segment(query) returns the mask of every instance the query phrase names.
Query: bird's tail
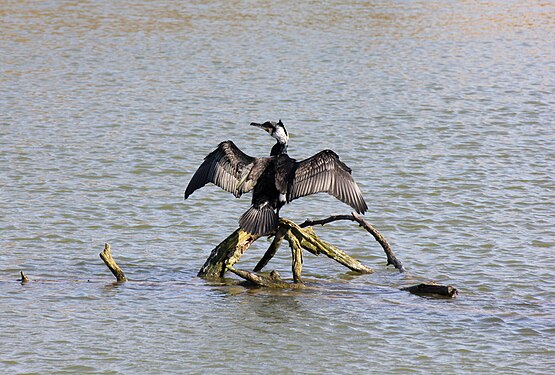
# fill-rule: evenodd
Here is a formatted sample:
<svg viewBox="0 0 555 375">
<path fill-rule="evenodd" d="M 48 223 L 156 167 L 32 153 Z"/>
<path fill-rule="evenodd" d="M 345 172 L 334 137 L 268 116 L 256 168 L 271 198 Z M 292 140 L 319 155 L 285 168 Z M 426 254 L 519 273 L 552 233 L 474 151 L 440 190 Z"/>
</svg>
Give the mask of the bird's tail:
<svg viewBox="0 0 555 375">
<path fill-rule="evenodd" d="M 279 218 L 272 207 L 267 202 L 258 207 L 252 206 L 242 215 L 239 221 L 240 227 L 246 232 L 257 235 L 264 235 L 272 233 L 277 227 L 279 222 Z"/>
</svg>

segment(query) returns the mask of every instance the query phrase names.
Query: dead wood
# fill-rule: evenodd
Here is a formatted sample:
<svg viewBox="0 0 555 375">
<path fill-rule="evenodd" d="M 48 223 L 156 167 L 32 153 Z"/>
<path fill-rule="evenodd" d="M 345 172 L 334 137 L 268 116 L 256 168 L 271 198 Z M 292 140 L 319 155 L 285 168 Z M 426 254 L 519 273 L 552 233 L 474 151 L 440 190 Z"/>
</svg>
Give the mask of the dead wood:
<svg viewBox="0 0 555 375">
<path fill-rule="evenodd" d="M 258 272 L 262 270 L 276 253 L 284 237 L 289 243 L 292 254 L 292 270 L 294 283 L 301 284 L 302 280 L 301 276 L 303 261 L 302 248 L 316 255 L 324 254 L 354 271 L 361 273 L 373 273 L 372 269 L 364 265 L 341 250 L 319 238 L 312 228 L 302 228 L 293 222 L 282 218 L 273 240 L 265 254 L 255 267 L 253 271 Z M 198 276 L 207 278 L 218 277 L 223 277 L 226 271 L 232 268 L 244 253 L 260 236 L 248 234 L 240 229 L 238 229 L 225 239 L 213 250 L 203 266 L 198 273 Z"/>
<path fill-rule="evenodd" d="M 23 284 L 29 282 L 29 278 L 27 277 L 23 271 L 20 272 L 21 279 L 18 280 Z"/>
<path fill-rule="evenodd" d="M 209 257 L 199 271 L 197 276 L 208 278 L 223 277 L 228 268 L 233 266 L 250 246 L 253 242 L 257 240 L 260 236 L 247 233 L 239 228 L 214 248 Z"/>
<path fill-rule="evenodd" d="M 406 291 L 407 291 L 413 294 L 418 295 L 436 295 L 445 297 L 454 298 L 458 295 L 458 290 L 451 286 L 440 285 L 433 283 L 428 284 L 424 283 L 400 289 Z"/>
<path fill-rule="evenodd" d="M 277 231 L 271 244 L 268 249 L 264 255 L 258 263 L 253 270 L 254 272 L 258 272 L 262 270 L 273 257 L 276 253 L 285 235 L 289 230 L 289 228 L 285 226 L 280 226 Z"/>
<path fill-rule="evenodd" d="M 357 222 L 362 227 L 374 237 L 377 242 L 381 245 L 387 257 L 387 265 L 392 265 L 400 271 L 398 272 L 405 272 L 405 269 L 401 262 L 396 257 L 391 247 L 383 235 L 363 218 L 359 215 L 353 212 L 351 215 L 336 215 L 320 220 L 307 220 L 298 226 L 302 228 L 317 225 L 323 225 L 340 220 L 348 220 Z"/>
<path fill-rule="evenodd" d="M 369 267 L 362 264 L 357 260 L 351 257 L 343 251 L 319 238 L 314 231 L 313 228 L 302 228 L 291 220 L 281 218 L 280 221 L 280 225 L 287 226 L 291 233 L 293 238 L 296 238 L 299 242 L 301 247 L 315 255 L 323 254 L 345 266 L 354 271 L 361 273 L 373 273 L 373 270 Z"/>
<path fill-rule="evenodd" d="M 280 274 L 275 270 L 270 272 L 269 275 L 263 274 L 257 274 L 253 272 L 237 269 L 230 267 L 228 269 L 229 271 L 246 280 L 252 284 L 259 286 L 282 289 L 295 288 L 301 287 L 304 285 L 300 283 L 293 284 L 282 281 Z"/>
<path fill-rule="evenodd" d="M 124 274 L 122 270 L 115 261 L 111 255 L 110 246 L 107 242 L 103 251 L 99 255 L 109 269 L 116 278 L 117 282 L 123 282 L 128 281 Z"/>
<path fill-rule="evenodd" d="M 292 255 L 292 269 L 293 279 L 294 283 L 302 283 L 301 274 L 303 261 L 301 244 L 298 238 L 291 233 L 291 230 L 288 230 L 285 235 L 286 240 L 288 241 L 291 249 Z"/>
</svg>

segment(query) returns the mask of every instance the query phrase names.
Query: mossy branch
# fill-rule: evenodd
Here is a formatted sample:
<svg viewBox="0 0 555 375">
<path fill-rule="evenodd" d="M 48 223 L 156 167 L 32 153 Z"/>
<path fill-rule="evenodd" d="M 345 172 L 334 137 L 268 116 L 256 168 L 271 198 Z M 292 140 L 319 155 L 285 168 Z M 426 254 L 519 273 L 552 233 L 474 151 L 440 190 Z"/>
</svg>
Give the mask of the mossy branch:
<svg viewBox="0 0 555 375">
<path fill-rule="evenodd" d="M 284 237 L 288 241 L 292 252 L 292 270 L 294 283 L 302 283 L 301 275 L 303 262 L 302 248 L 316 255 L 324 254 L 354 271 L 361 273 L 370 273 L 374 271 L 369 267 L 364 265 L 341 250 L 319 238 L 312 228 L 303 228 L 291 221 L 282 218 L 273 240 L 267 251 L 255 267 L 253 271 L 258 272 L 262 270 L 276 253 Z M 244 253 L 260 236 L 249 234 L 239 228 L 217 246 L 213 250 L 203 266 L 198 273 L 198 276 L 208 278 L 223 277 L 226 271 L 231 269 Z M 245 271 L 238 271 L 233 272 L 245 278 Z"/>
<path fill-rule="evenodd" d="M 29 282 L 29 279 L 23 271 L 20 272 L 21 279 L 18 280 L 23 284 Z"/>
<path fill-rule="evenodd" d="M 99 255 L 109 269 L 116 278 L 117 282 L 123 282 L 128 281 L 124 274 L 122 270 L 115 261 L 111 255 L 110 246 L 107 242 L 103 251 Z"/>
<path fill-rule="evenodd" d="M 233 273 L 242 278 L 255 285 L 273 288 L 283 289 L 296 288 L 301 287 L 304 285 L 299 283 L 295 284 L 288 283 L 283 281 L 280 275 L 277 271 L 271 271 L 269 275 L 261 274 L 256 274 L 253 272 L 237 269 L 229 266 L 228 270 Z"/>
<path fill-rule="evenodd" d="M 233 266 L 250 246 L 255 241 L 261 236 L 257 235 L 253 235 L 245 232 L 239 228 L 224 240 L 217 246 L 213 250 L 203 266 L 198 272 L 198 276 L 208 278 L 223 277 L 228 268 Z"/>
<path fill-rule="evenodd" d="M 319 238 L 314 231 L 313 228 L 302 228 L 291 220 L 281 219 L 279 224 L 289 227 L 292 237 L 298 240 L 302 248 L 316 255 L 323 254 L 345 266 L 354 271 L 361 273 L 371 273 L 374 271 L 371 268 L 362 264 L 357 260 L 353 258 L 343 251 Z"/>
<path fill-rule="evenodd" d="M 294 283 L 302 283 L 301 275 L 302 271 L 302 267 L 303 261 L 301 244 L 298 238 L 291 233 L 291 230 L 288 230 L 285 235 L 286 240 L 288 241 L 291 249 L 292 255 L 292 267 L 293 279 Z"/>
</svg>

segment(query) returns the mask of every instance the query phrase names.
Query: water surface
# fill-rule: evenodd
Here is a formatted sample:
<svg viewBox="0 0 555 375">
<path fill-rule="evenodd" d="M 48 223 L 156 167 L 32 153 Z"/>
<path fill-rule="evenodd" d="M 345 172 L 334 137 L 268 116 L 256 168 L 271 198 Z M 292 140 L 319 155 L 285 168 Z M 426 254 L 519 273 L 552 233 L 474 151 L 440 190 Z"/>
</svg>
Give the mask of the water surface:
<svg viewBox="0 0 555 375">
<path fill-rule="evenodd" d="M 441 2 L 437 1 L 305 2 L 151 2 L 3 1 L 0 10 L 0 193 L 0 373 L 104 373 L 108 374 L 197 373 L 547 373 L 555 364 L 555 274 L 553 270 L 555 241 L 555 87 L 553 41 L 555 5 L 546 1 Z M 384 234 L 409 271 L 403 275 L 386 266 L 382 250 L 366 233 L 345 222 L 316 230 L 325 238 L 375 269 L 374 275 L 355 276 L 327 259 L 306 255 L 303 273 L 308 286 L 305 290 L 280 291 L 243 288 L 233 276 L 221 284 L 197 279 L 196 273 L 215 245 L 236 228 L 239 215 L 248 208 L 250 195 L 237 200 L 217 187 L 206 187 L 184 202 L 181 193 L 202 158 L 222 140 L 230 139 L 251 156 L 267 155 L 273 141 L 249 122 L 282 119 L 291 133 L 290 156 L 301 159 L 330 147 L 350 166 L 371 208 L 365 217 Z M 296 201 L 282 210 L 283 215 L 297 221 L 350 212 L 348 207 L 324 194 Z M 456 300 L 419 298 L 397 288 L 427 280 L 454 285 L 461 293 Z M 118 286 L 97 255 L 107 241 L 131 282 Z M 268 243 L 261 239 L 245 255 L 239 266 L 248 270 L 261 257 Z M 290 251 L 284 246 L 269 267 L 290 278 Z M 23 286 L 16 281 L 22 269 L 33 280 Z"/>
</svg>

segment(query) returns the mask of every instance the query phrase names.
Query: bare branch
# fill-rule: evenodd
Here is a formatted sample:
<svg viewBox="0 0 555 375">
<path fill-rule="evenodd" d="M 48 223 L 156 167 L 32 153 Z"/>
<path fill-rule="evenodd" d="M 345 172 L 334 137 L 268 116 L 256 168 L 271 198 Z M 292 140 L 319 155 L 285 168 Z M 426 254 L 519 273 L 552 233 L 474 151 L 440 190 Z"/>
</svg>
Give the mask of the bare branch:
<svg viewBox="0 0 555 375">
<path fill-rule="evenodd" d="M 282 240 L 289 228 L 284 226 L 280 226 L 277 231 L 275 235 L 274 239 L 268 249 L 264 255 L 258 263 L 253 270 L 254 272 L 258 272 L 262 270 L 273 257 L 276 254 L 277 250 L 281 244 Z"/>
<path fill-rule="evenodd" d="M 118 282 L 123 282 L 127 281 L 127 280 L 121 268 L 117 264 L 111 255 L 110 246 L 107 242 L 103 251 L 99 255 L 109 269 L 116 278 Z"/>
<path fill-rule="evenodd" d="M 29 282 L 29 278 L 27 277 L 23 271 L 21 271 L 20 274 L 21 275 L 21 279 L 18 280 L 23 284 Z"/>
<path fill-rule="evenodd" d="M 397 259 L 386 239 L 381 234 L 381 233 L 359 215 L 353 212 L 351 215 L 334 215 L 324 219 L 318 220 L 307 220 L 298 226 L 302 228 L 317 225 L 323 225 L 340 220 L 348 220 L 356 222 L 374 237 L 377 242 L 381 245 L 387 257 L 387 265 L 392 265 L 400 271 L 398 272 L 405 272 L 405 269 L 401 262 Z"/>
</svg>

